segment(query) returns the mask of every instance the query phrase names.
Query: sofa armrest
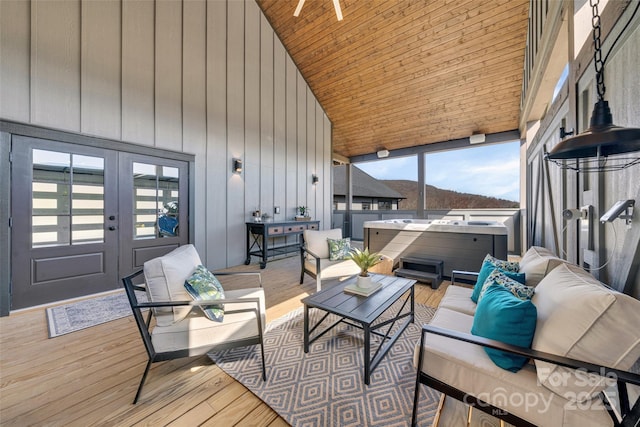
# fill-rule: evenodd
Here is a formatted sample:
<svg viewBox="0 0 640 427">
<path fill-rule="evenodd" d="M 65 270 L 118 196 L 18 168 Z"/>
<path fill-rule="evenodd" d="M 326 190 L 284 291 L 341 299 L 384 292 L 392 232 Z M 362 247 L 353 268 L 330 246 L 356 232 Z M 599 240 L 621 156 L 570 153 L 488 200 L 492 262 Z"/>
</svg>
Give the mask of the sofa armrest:
<svg viewBox="0 0 640 427">
<path fill-rule="evenodd" d="M 451 277 L 451 283 L 454 284 L 456 276 L 472 276 L 477 278 L 479 276 L 479 272 L 466 271 L 462 270 L 452 270 Z"/>
<path fill-rule="evenodd" d="M 511 345 L 499 341 L 434 326 L 428 325 L 423 325 L 420 342 L 416 383 L 416 390 L 418 390 L 418 384 L 427 375 L 422 372 L 424 357 L 424 346 L 427 332 L 438 335 L 490 348 L 495 349 L 573 369 L 581 369 L 590 373 L 611 378 L 616 380 L 620 391 L 620 396 L 627 396 L 626 385 L 632 384 L 640 387 L 640 374 L 630 372 L 595 364 L 588 362 L 539 351 L 528 348 Z M 615 426 L 626 427 L 637 427 L 640 423 L 640 399 L 639 397 L 630 409 L 628 402 L 622 404 L 621 409 L 622 420 L 619 419 L 615 411 L 609 408 L 607 410 L 613 421 Z M 414 409 L 411 424 L 415 426 L 416 416 L 415 408 L 417 404 L 418 396 L 416 391 L 414 398 Z M 457 390 L 445 384 L 448 389 L 456 391 Z M 608 399 L 601 393 L 601 399 Z"/>
<path fill-rule="evenodd" d="M 421 345 L 424 345 L 425 333 L 431 333 L 470 343 L 504 351 L 521 356 L 554 364 L 574 369 L 582 369 L 588 372 L 603 376 L 612 376 L 619 381 L 640 386 L 640 375 L 630 372 L 595 364 L 588 362 L 539 351 L 528 348 L 511 345 L 499 341 L 434 326 L 426 324 L 422 328 Z"/>
</svg>

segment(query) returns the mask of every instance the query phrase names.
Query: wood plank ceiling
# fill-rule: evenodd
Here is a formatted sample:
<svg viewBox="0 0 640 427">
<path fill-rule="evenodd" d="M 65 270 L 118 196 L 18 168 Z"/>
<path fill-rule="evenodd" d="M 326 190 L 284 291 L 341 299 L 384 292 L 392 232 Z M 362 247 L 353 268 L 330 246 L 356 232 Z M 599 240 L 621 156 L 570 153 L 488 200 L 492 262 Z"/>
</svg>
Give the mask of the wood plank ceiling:
<svg viewBox="0 0 640 427">
<path fill-rule="evenodd" d="M 391 150 L 467 137 L 473 133 L 494 133 L 518 129 L 518 123 L 529 0 L 340 0 L 344 21 L 337 21 L 332 0 L 306 0 L 299 17 L 292 16 L 299 0 L 256 0 L 333 123 L 333 151 L 347 157 L 375 152 L 382 149 Z"/>
</svg>

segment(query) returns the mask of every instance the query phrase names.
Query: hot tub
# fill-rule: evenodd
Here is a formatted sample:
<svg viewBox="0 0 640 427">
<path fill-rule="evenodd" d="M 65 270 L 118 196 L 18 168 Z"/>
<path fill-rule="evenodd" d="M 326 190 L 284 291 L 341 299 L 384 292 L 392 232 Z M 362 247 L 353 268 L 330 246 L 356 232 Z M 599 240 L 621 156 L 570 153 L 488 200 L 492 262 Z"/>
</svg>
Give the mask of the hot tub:
<svg viewBox="0 0 640 427">
<path fill-rule="evenodd" d="M 418 219 L 388 219 L 390 220 L 368 221 L 364 222 L 364 245 L 371 251 L 379 252 L 394 259 L 394 265 L 399 265 L 401 257 L 414 257 L 440 260 L 444 261 L 443 276 L 450 278 L 451 270 L 479 271 L 485 256 L 490 254 L 500 259 L 507 259 L 507 229 L 505 225 L 496 221 L 469 221 L 440 219 L 436 220 Z"/>
</svg>

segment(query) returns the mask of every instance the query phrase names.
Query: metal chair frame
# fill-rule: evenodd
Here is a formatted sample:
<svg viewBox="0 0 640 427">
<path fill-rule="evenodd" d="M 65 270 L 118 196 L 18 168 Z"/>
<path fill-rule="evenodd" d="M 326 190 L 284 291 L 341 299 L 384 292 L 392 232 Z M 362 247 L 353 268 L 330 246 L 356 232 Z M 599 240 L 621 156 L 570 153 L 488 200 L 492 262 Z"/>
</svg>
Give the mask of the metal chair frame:
<svg viewBox="0 0 640 427">
<path fill-rule="evenodd" d="M 217 299 L 214 304 L 221 304 L 254 303 L 256 308 L 233 310 L 225 307 L 225 313 L 253 312 L 256 316 L 258 336 L 235 340 L 213 345 L 205 350 L 197 351 L 188 348 L 169 352 L 157 352 L 152 343 L 150 328 L 153 315 L 153 308 L 167 307 L 186 306 L 206 308 L 213 303 L 205 301 L 179 301 L 157 302 L 139 302 L 134 291 L 146 291 L 145 286 L 141 284 L 134 284 L 134 280 L 144 273 L 140 270 L 122 279 L 123 284 L 133 312 L 134 317 L 148 355 L 148 361 L 134 399 L 133 404 L 137 403 L 150 368 L 152 363 L 205 354 L 210 351 L 220 351 L 233 348 L 259 344 L 261 349 L 262 367 L 262 379 L 266 382 L 266 370 L 263 339 L 263 329 L 259 298 Z M 233 275 L 258 276 L 259 282 L 262 289 L 260 273 L 226 272 L 214 272 L 218 276 L 229 276 Z M 149 309 L 146 321 L 143 319 L 142 309 Z"/>
<path fill-rule="evenodd" d="M 423 325 L 420 342 L 418 366 L 415 385 L 413 410 L 412 415 L 412 426 L 416 426 L 417 418 L 417 410 L 419 402 L 420 384 L 424 384 L 484 412 L 503 420 L 518 427 L 536 427 L 532 423 L 474 397 L 423 372 L 421 368 L 424 360 L 424 346 L 427 333 L 435 334 L 470 343 L 504 351 L 536 360 L 539 360 L 574 369 L 581 369 L 586 372 L 617 378 L 617 382 L 620 404 L 621 420 L 616 414 L 604 393 L 599 394 L 613 422 L 614 427 L 637 427 L 640 423 L 640 397 L 630 408 L 626 384 L 632 384 L 640 386 L 640 374 L 620 370 L 548 353 L 511 345 L 494 340 L 429 325 Z"/>
</svg>

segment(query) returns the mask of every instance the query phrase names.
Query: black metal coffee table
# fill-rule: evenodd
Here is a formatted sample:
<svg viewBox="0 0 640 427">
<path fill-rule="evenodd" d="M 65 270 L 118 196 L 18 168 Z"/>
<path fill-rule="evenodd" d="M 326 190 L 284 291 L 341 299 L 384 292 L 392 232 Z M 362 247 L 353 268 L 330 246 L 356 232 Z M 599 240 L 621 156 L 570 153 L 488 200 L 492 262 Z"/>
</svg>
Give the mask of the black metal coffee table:
<svg viewBox="0 0 640 427">
<path fill-rule="evenodd" d="M 367 297 L 352 294 L 344 291 L 345 286 L 356 282 L 356 277 L 332 286 L 329 282 L 327 288 L 301 300 L 304 304 L 304 352 L 308 353 L 309 345 L 340 323 L 345 323 L 363 330 L 364 336 L 364 382 L 367 386 L 370 382 L 370 375 L 409 324 L 414 322 L 414 286 L 416 281 L 411 279 L 375 274 L 373 280 L 382 283 L 382 288 L 373 294 Z M 400 309 L 393 317 L 380 322 L 374 325 L 375 321 L 398 300 L 408 293 Z M 315 325 L 310 325 L 309 312 L 310 308 L 320 309 L 326 312 Z M 330 314 L 340 316 L 340 320 L 311 336 Z M 371 356 L 371 334 L 382 337 L 379 347 Z M 405 321 L 391 334 L 395 323 L 403 319 Z M 379 330 L 388 326 L 385 332 Z M 409 309 L 405 310 L 408 302 Z"/>
</svg>

